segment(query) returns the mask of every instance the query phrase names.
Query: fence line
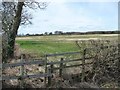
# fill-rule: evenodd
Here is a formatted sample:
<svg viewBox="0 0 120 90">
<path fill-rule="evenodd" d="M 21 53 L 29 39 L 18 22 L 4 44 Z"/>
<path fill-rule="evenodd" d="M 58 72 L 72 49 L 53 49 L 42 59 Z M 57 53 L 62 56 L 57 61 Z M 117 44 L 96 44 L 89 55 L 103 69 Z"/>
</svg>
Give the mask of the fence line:
<svg viewBox="0 0 120 90">
<path fill-rule="evenodd" d="M 39 64 L 44 65 L 45 61 L 40 59 L 38 59 L 34 61 L 27 61 L 23 62 L 13 63 L 10 64 L 6 63 L 0 64 L 1 67 L 2 65 L 2 68 L 12 67 L 23 66 L 21 65 L 26 65 Z M 68 53 L 54 54 L 47 54 L 44 56 L 48 57 L 57 56 L 69 54 L 80 54 L 80 52 L 66 52 Z M 63 62 L 69 62 L 82 60 L 82 58 L 78 59 L 70 60 L 67 61 L 67 60 Z M 84 59 L 91 59 L 95 57 L 93 57 L 87 57 Z M 94 48 L 86 48 L 86 50 L 89 49 L 96 49 Z M 51 64 L 51 62 L 49 62 L 46 64 L 49 65 Z M 56 64 L 58 62 L 52 62 L 53 63 L 52 64 Z M 116 47 L 113 45 L 109 46 L 111 47 Z M 108 46 L 104 46 L 104 48 L 107 48 Z M 113 53 L 113 55 L 114 55 L 114 54 Z M 59 62 L 58 63 L 59 65 Z"/>
<path fill-rule="evenodd" d="M 86 50 L 91 48 L 87 48 L 83 50 L 82 55 L 83 53 L 82 58 L 70 60 L 64 60 L 62 57 L 60 61 L 52 62 L 48 62 L 48 58 L 46 57 L 50 57 L 57 56 L 66 55 L 71 54 L 69 55 L 74 54 L 80 54 L 80 52 L 71 52 L 56 54 L 46 54 L 45 56 L 45 60 L 29 61 L 25 61 L 21 56 L 21 62 L 17 63 L 7 64 L 2 64 L 2 67 L 5 68 L 12 67 L 16 67 L 21 66 L 20 75 L 21 76 L 2 76 L 2 79 L 0 79 L 1 80 L 16 79 L 20 80 L 21 86 L 22 88 L 23 84 L 23 79 L 28 78 L 35 78 L 44 77 L 45 86 L 48 78 L 48 84 L 52 83 L 51 82 L 51 77 L 54 69 L 55 70 L 59 70 L 59 75 L 62 76 L 62 70 L 65 68 L 77 67 L 82 66 L 82 76 L 81 81 L 84 81 L 85 73 L 85 65 L 91 64 L 94 62 L 86 63 L 85 60 L 89 60 L 95 57 L 86 57 Z M 25 75 L 24 73 L 25 69 L 24 70 L 24 65 L 31 65 L 34 64 L 41 64 L 39 65 L 44 66 L 45 70 L 45 73 L 43 74 Z M 66 64 L 64 63 L 74 62 L 76 61 L 81 61 L 81 64 L 72 65 L 66 66 Z M 59 64 L 59 67 L 54 67 L 54 64 Z M 108 46 L 105 46 L 104 48 L 103 46 L 103 50 L 105 48 L 108 48 Z M 116 47 L 114 46 L 109 46 L 110 47 Z M 116 52 L 115 55 L 117 54 Z M 50 65 L 49 67 L 47 66 Z M 114 56 L 114 53 L 113 54 Z"/>
<path fill-rule="evenodd" d="M 28 61 L 15 63 L 7 64 L 3 64 L 5 63 L 1 64 L 0 63 L 0 67 L 2 65 L 2 68 L 6 68 L 11 67 L 9 68 L 21 66 L 24 65 L 26 65 L 39 64 L 42 66 L 44 66 L 45 61 L 43 60 L 37 60 L 35 61 Z M 64 63 L 78 61 L 82 61 L 82 58 L 78 59 L 69 60 L 61 61 Z M 58 61 L 54 61 L 56 62 L 47 62 L 47 65 L 56 64 L 60 64 L 60 62 Z M 91 59 L 95 57 L 86 57 L 88 58 L 84 58 L 87 59 Z"/>
</svg>

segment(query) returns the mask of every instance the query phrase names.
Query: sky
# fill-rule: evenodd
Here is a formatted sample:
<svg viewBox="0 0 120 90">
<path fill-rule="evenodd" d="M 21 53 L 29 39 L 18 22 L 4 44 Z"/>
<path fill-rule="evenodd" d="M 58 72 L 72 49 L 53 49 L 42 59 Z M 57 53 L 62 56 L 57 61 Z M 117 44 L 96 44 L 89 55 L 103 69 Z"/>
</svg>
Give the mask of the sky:
<svg viewBox="0 0 120 90">
<path fill-rule="evenodd" d="M 80 32 L 93 31 L 97 31 L 118 30 L 118 2 L 113 0 L 112 2 L 105 0 L 100 2 L 94 0 L 90 0 L 85 2 L 86 1 L 69 1 L 61 0 L 61 2 L 50 2 L 46 9 L 44 10 L 38 9 L 34 10 L 30 10 L 28 11 L 32 14 L 33 18 L 31 21 L 32 21 L 32 25 L 22 26 L 21 25 L 18 31 L 18 34 L 28 34 L 26 33 L 33 34 L 40 34 L 46 32 L 62 31 L 65 32 Z"/>
</svg>

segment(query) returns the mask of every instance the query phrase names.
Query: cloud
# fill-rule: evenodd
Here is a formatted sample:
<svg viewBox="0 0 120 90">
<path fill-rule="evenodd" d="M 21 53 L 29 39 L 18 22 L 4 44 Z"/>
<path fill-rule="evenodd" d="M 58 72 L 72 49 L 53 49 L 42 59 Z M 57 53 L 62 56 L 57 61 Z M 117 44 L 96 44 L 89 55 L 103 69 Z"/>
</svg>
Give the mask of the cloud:
<svg viewBox="0 0 120 90">
<path fill-rule="evenodd" d="M 82 26 L 86 26 L 92 24 L 96 26 L 96 25 L 99 26 L 103 23 L 103 19 L 99 17 L 100 18 L 94 19 L 96 18 L 92 17 L 89 16 L 90 12 L 87 11 L 89 10 L 85 10 L 85 9 L 80 7 L 75 13 L 74 10 L 73 10 L 69 7 L 68 7 L 63 3 L 61 4 L 55 5 L 55 6 L 57 10 L 56 9 L 56 14 L 49 20 L 47 24 L 56 25 L 63 27 L 64 25 L 64 27 L 67 26 L 65 27 L 70 26 L 68 27 L 72 26 L 70 27 L 76 26 L 77 27 Z"/>
<path fill-rule="evenodd" d="M 70 31 L 82 31 L 86 30 L 87 31 L 92 30 L 105 29 L 103 30 L 112 29 L 116 29 L 117 27 L 117 7 L 115 3 L 91 3 L 87 2 L 83 3 L 79 2 L 66 2 L 63 0 L 63 2 L 61 3 L 53 3 L 53 2 L 48 6 L 46 10 L 37 10 L 32 13 L 34 17 L 33 18 L 33 25 L 30 26 L 25 28 L 20 28 L 19 34 L 20 33 L 38 33 L 49 32 L 53 32 L 57 30 Z"/>
</svg>

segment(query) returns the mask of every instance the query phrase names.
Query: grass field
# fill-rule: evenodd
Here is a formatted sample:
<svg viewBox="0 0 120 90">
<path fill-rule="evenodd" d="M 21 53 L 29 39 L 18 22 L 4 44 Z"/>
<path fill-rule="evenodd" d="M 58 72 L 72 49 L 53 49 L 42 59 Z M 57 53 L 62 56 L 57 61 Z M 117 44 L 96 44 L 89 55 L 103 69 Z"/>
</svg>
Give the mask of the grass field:
<svg viewBox="0 0 120 90">
<path fill-rule="evenodd" d="M 59 53 L 66 52 L 79 51 L 79 48 L 76 46 L 75 41 L 88 40 L 92 40 L 90 39 L 95 40 L 99 39 L 106 40 L 104 39 L 109 40 L 109 39 L 111 40 L 115 40 L 119 37 L 118 36 L 117 34 L 92 34 L 88 35 L 59 35 L 43 36 L 33 36 L 21 37 L 17 37 L 16 40 L 16 44 L 17 42 L 20 46 L 20 49 L 22 53 L 30 53 L 35 54 L 42 55 L 50 53 Z"/>
<path fill-rule="evenodd" d="M 89 44 L 88 40 L 96 40 L 99 42 L 97 43 L 92 43 L 94 44 L 98 44 L 98 45 L 102 44 L 106 45 L 107 44 L 116 44 L 116 43 L 116 39 L 118 43 L 118 36 L 117 34 L 111 35 L 113 34 L 103 34 L 97 35 L 99 34 L 96 34 L 92 35 L 62 35 L 42 36 L 35 36 L 21 37 L 17 37 L 16 40 L 16 44 L 17 42 L 20 46 L 20 50 L 24 53 L 35 55 L 37 54 L 39 56 L 36 58 L 40 57 L 38 60 L 45 60 L 44 57 L 42 59 L 41 56 L 45 54 L 56 53 L 70 52 L 77 51 L 83 51 L 79 49 L 76 44 L 75 41 L 79 41 L 79 44 L 83 47 L 87 45 Z M 87 57 L 94 56 L 92 57 L 94 58 L 85 60 L 85 63 L 89 63 L 93 62 L 94 63 L 89 65 L 85 65 L 84 64 L 85 68 L 84 70 L 88 72 L 87 73 L 85 72 L 86 83 L 87 82 L 92 82 L 93 78 L 94 78 L 95 81 L 93 82 L 97 85 L 102 88 L 114 88 L 118 87 L 117 80 L 119 78 L 116 78 L 118 74 L 117 72 L 118 70 L 117 64 L 118 62 L 116 58 L 119 55 L 111 55 L 114 54 L 116 51 L 118 54 L 117 47 L 114 48 L 108 47 L 108 49 L 96 50 L 90 49 L 86 51 L 85 57 Z M 74 87 L 75 84 L 76 86 L 76 82 L 79 83 L 82 81 L 77 81 L 81 79 L 81 78 L 77 76 L 76 78 L 76 76 L 78 73 L 80 77 L 80 72 L 81 72 L 83 67 L 79 67 L 64 68 L 62 72 L 62 77 L 59 78 L 57 75 L 59 74 L 59 70 L 53 72 L 55 77 L 52 79 L 55 81 L 55 85 L 56 84 L 58 79 L 59 80 L 58 82 L 60 82 L 64 84 L 64 80 L 68 82 L 72 82 Z M 82 62 L 84 60 L 83 58 L 83 54 L 85 53 L 79 53 L 81 54 L 73 55 L 59 56 L 47 57 L 47 62 L 49 62 L 60 61 L 61 57 L 65 60 L 67 61 L 70 60 L 76 60 L 82 58 Z M 25 69 L 23 70 L 26 70 L 27 74 L 44 73 L 45 66 L 41 67 L 40 64 L 38 65 L 25 65 Z M 36 89 L 36 87 L 40 87 L 44 81 L 40 82 L 39 78 L 34 78 L 36 79 L 25 79 L 24 84 L 27 83 L 32 86 L 33 84 Z M 12 76 L 15 75 L 19 75 L 19 67 L 16 68 L 9 69 L 9 68 L 4 71 L 4 74 L 7 74 Z M 78 65 L 82 63 L 81 61 L 76 61 L 71 62 L 62 64 L 68 66 L 74 65 Z M 85 41 L 86 45 L 83 43 L 82 45 L 80 42 L 81 40 Z M 59 64 L 54 64 L 54 68 L 55 66 L 56 68 L 60 66 Z M 106 42 L 110 42 L 108 41 L 109 40 L 113 40 L 109 43 L 106 43 Z M 13 60 L 12 63 L 17 61 L 18 60 Z M 74 79 L 72 81 L 73 75 L 75 75 Z M 67 83 L 70 87 L 71 83 Z M 36 59 L 33 57 L 34 59 L 30 59 L 30 60 L 34 60 Z M 99 81 L 101 83 L 95 83 Z M 29 60 L 29 59 L 25 59 L 26 61 Z M 105 42 L 105 44 L 104 41 L 101 40 L 106 40 Z M 100 43 L 99 40 L 100 40 L 102 41 Z M 9 81 L 6 82 L 9 83 Z M 115 42 L 112 42 L 113 41 L 115 41 Z M 16 84 L 17 80 L 15 83 Z M 104 78 L 103 76 L 104 74 Z"/>
</svg>

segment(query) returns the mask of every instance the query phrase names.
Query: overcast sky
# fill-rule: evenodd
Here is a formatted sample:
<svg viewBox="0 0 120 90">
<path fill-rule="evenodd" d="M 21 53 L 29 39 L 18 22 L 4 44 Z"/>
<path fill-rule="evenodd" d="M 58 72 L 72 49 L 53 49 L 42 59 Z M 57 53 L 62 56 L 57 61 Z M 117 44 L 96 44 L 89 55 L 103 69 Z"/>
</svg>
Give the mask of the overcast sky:
<svg viewBox="0 0 120 90">
<path fill-rule="evenodd" d="M 81 2 L 75 1 L 67 2 L 64 0 L 60 0 L 63 2 L 51 2 L 45 10 L 42 10 L 38 9 L 30 12 L 32 12 L 33 19 L 32 20 L 33 25 L 24 26 L 20 27 L 18 33 L 20 34 L 24 33 L 24 34 L 28 33 L 32 34 L 48 32 L 61 31 L 67 32 L 72 31 L 79 32 L 86 31 L 90 31 L 107 30 L 117 30 L 118 28 L 118 2 L 108 2 L 108 0 L 103 0 L 107 2 L 94 2 L 94 0 L 92 1 Z"/>
</svg>

